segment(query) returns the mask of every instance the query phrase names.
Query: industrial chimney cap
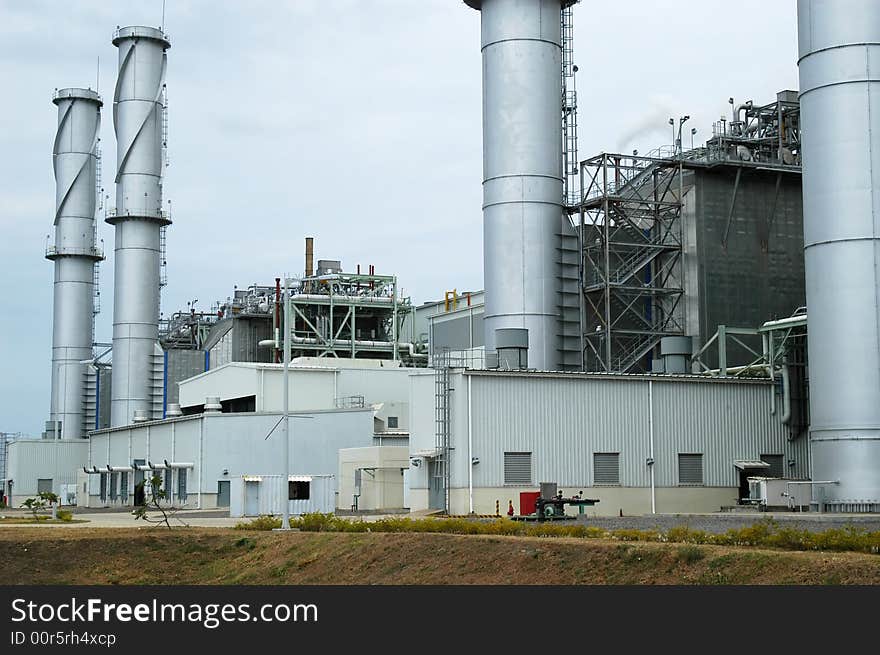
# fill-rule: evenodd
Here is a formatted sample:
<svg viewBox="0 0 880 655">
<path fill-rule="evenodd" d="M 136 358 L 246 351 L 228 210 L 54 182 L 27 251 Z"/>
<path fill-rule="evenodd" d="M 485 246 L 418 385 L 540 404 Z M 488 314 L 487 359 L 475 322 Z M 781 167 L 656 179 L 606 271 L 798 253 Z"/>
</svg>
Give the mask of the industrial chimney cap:
<svg viewBox="0 0 880 655">
<path fill-rule="evenodd" d="M 118 46 L 120 42 L 126 39 L 136 39 L 140 38 L 156 40 L 163 44 L 164 48 L 167 49 L 171 47 L 170 38 L 161 30 L 156 28 L 143 26 L 127 26 L 129 27 L 118 28 L 114 33 L 112 41 L 113 45 Z"/>
<path fill-rule="evenodd" d="M 480 10 L 482 6 L 482 0 L 464 0 L 465 4 L 474 9 Z M 568 7 L 580 1 L 581 0 L 560 0 L 561 7 Z"/>
</svg>

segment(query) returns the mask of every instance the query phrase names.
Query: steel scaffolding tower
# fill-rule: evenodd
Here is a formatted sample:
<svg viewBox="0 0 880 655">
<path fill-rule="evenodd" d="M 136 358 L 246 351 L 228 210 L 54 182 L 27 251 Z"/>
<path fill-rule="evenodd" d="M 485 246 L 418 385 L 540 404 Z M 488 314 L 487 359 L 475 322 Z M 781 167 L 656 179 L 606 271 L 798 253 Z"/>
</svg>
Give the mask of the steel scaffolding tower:
<svg viewBox="0 0 880 655">
<path fill-rule="evenodd" d="M 580 166 L 581 199 L 577 206 L 582 256 L 582 292 L 584 299 L 584 370 L 615 372 L 650 370 L 649 355 L 663 337 L 683 335 L 683 322 L 678 307 L 683 293 L 680 264 L 682 248 L 681 226 L 682 170 L 680 160 L 602 154 L 582 162 Z"/>
</svg>

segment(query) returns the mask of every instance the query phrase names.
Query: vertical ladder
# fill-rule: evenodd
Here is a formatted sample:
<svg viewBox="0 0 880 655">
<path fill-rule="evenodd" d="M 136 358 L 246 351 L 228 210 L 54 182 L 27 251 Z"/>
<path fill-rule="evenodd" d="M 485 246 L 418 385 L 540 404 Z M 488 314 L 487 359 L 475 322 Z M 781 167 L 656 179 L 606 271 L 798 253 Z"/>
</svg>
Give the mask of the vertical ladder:
<svg viewBox="0 0 880 655">
<path fill-rule="evenodd" d="M 169 164 L 168 149 L 168 102 L 167 87 L 163 85 L 161 100 L 161 128 L 162 150 L 162 158 L 166 168 Z"/>
<path fill-rule="evenodd" d="M 450 370 L 451 360 L 449 348 L 444 348 L 441 353 L 435 365 L 435 465 L 431 482 L 432 487 L 437 484 L 442 489 L 443 499 L 443 511 L 448 513 L 450 505 L 449 501 L 450 469 L 449 454 L 451 407 Z"/>
<path fill-rule="evenodd" d="M 167 285 L 167 226 L 163 225 L 160 229 L 160 288 Z"/>
<path fill-rule="evenodd" d="M 576 68 L 573 61 L 573 13 L 571 5 L 562 9 L 561 14 L 562 69 L 562 113 L 561 117 L 563 138 L 564 198 L 564 204 L 568 206 L 576 205 L 579 200 L 579 173 L 577 127 L 577 97 L 575 79 Z"/>
</svg>

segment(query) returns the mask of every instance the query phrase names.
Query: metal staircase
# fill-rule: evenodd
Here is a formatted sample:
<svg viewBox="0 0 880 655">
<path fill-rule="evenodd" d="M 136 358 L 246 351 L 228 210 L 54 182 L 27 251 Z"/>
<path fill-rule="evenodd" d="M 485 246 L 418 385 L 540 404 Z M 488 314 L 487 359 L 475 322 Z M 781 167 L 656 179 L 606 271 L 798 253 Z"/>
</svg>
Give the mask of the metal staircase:
<svg viewBox="0 0 880 655">
<path fill-rule="evenodd" d="M 586 370 L 617 372 L 651 369 L 648 356 L 663 337 L 683 334 L 681 311 L 677 308 L 683 293 L 681 279 L 681 199 L 682 191 L 680 163 L 670 159 L 642 158 L 604 153 L 584 162 L 586 190 L 577 210 L 581 218 L 582 266 L 582 291 L 585 309 L 584 328 L 584 358 Z"/>
</svg>

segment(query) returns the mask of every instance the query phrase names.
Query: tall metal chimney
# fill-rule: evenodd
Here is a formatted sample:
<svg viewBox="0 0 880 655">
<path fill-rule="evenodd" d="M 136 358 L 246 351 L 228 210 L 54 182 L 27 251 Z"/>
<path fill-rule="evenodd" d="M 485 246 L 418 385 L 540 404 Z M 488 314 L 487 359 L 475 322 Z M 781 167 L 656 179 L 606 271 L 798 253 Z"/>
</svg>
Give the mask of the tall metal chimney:
<svg viewBox="0 0 880 655">
<path fill-rule="evenodd" d="M 486 351 L 494 351 L 496 330 L 506 328 L 527 328 L 530 367 L 542 369 L 559 369 L 557 250 L 560 244 L 559 229 L 563 208 L 562 132 L 562 73 L 561 10 L 576 0 L 465 0 L 466 5 L 481 11 L 481 39 L 483 66 L 483 195 L 485 313 L 484 322 Z"/>
<path fill-rule="evenodd" d="M 115 226 L 115 259 L 111 412 L 111 426 L 131 424 L 137 409 L 152 415 L 152 374 L 154 349 L 157 341 L 160 295 L 160 228 L 171 223 L 162 207 L 163 96 L 169 39 L 161 30 L 148 27 L 126 27 L 116 30 L 112 43 L 119 48 L 119 70 L 114 96 L 114 124 L 117 141 L 116 209 L 106 221 Z"/>
<path fill-rule="evenodd" d="M 840 484 L 817 485 L 813 500 L 833 511 L 880 511 L 880 130 L 876 124 L 880 111 L 880 85 L 877 77 L 880 59 L 880 4 L 874 0 L 798 0 L 799 64 L 803 175 L 803 198 L 810 391 L 812 470 L 814 481 L 836 481 Z"/>
<path fill-rule="evenodd" d="M 58 108 L 58 125 L 53 148 L 53 165 L 56 184 L 55 243 L 47 249 L 46 258 L 54 262 L 53 332 L 50 418 L 55 438 L 81 438 L 85 436 L 84 394 L 85 390 L 85 365 L 79 362 L 91 358 L 94 332 L 95 263 L 103 259 L 103 254 L 96 246 L 96 167 L 100 129 L 100 110 L 103 104 L 99 95 L 91 89 L 68 88 L 55 91 L 53 102 Z"/>
</svg>

